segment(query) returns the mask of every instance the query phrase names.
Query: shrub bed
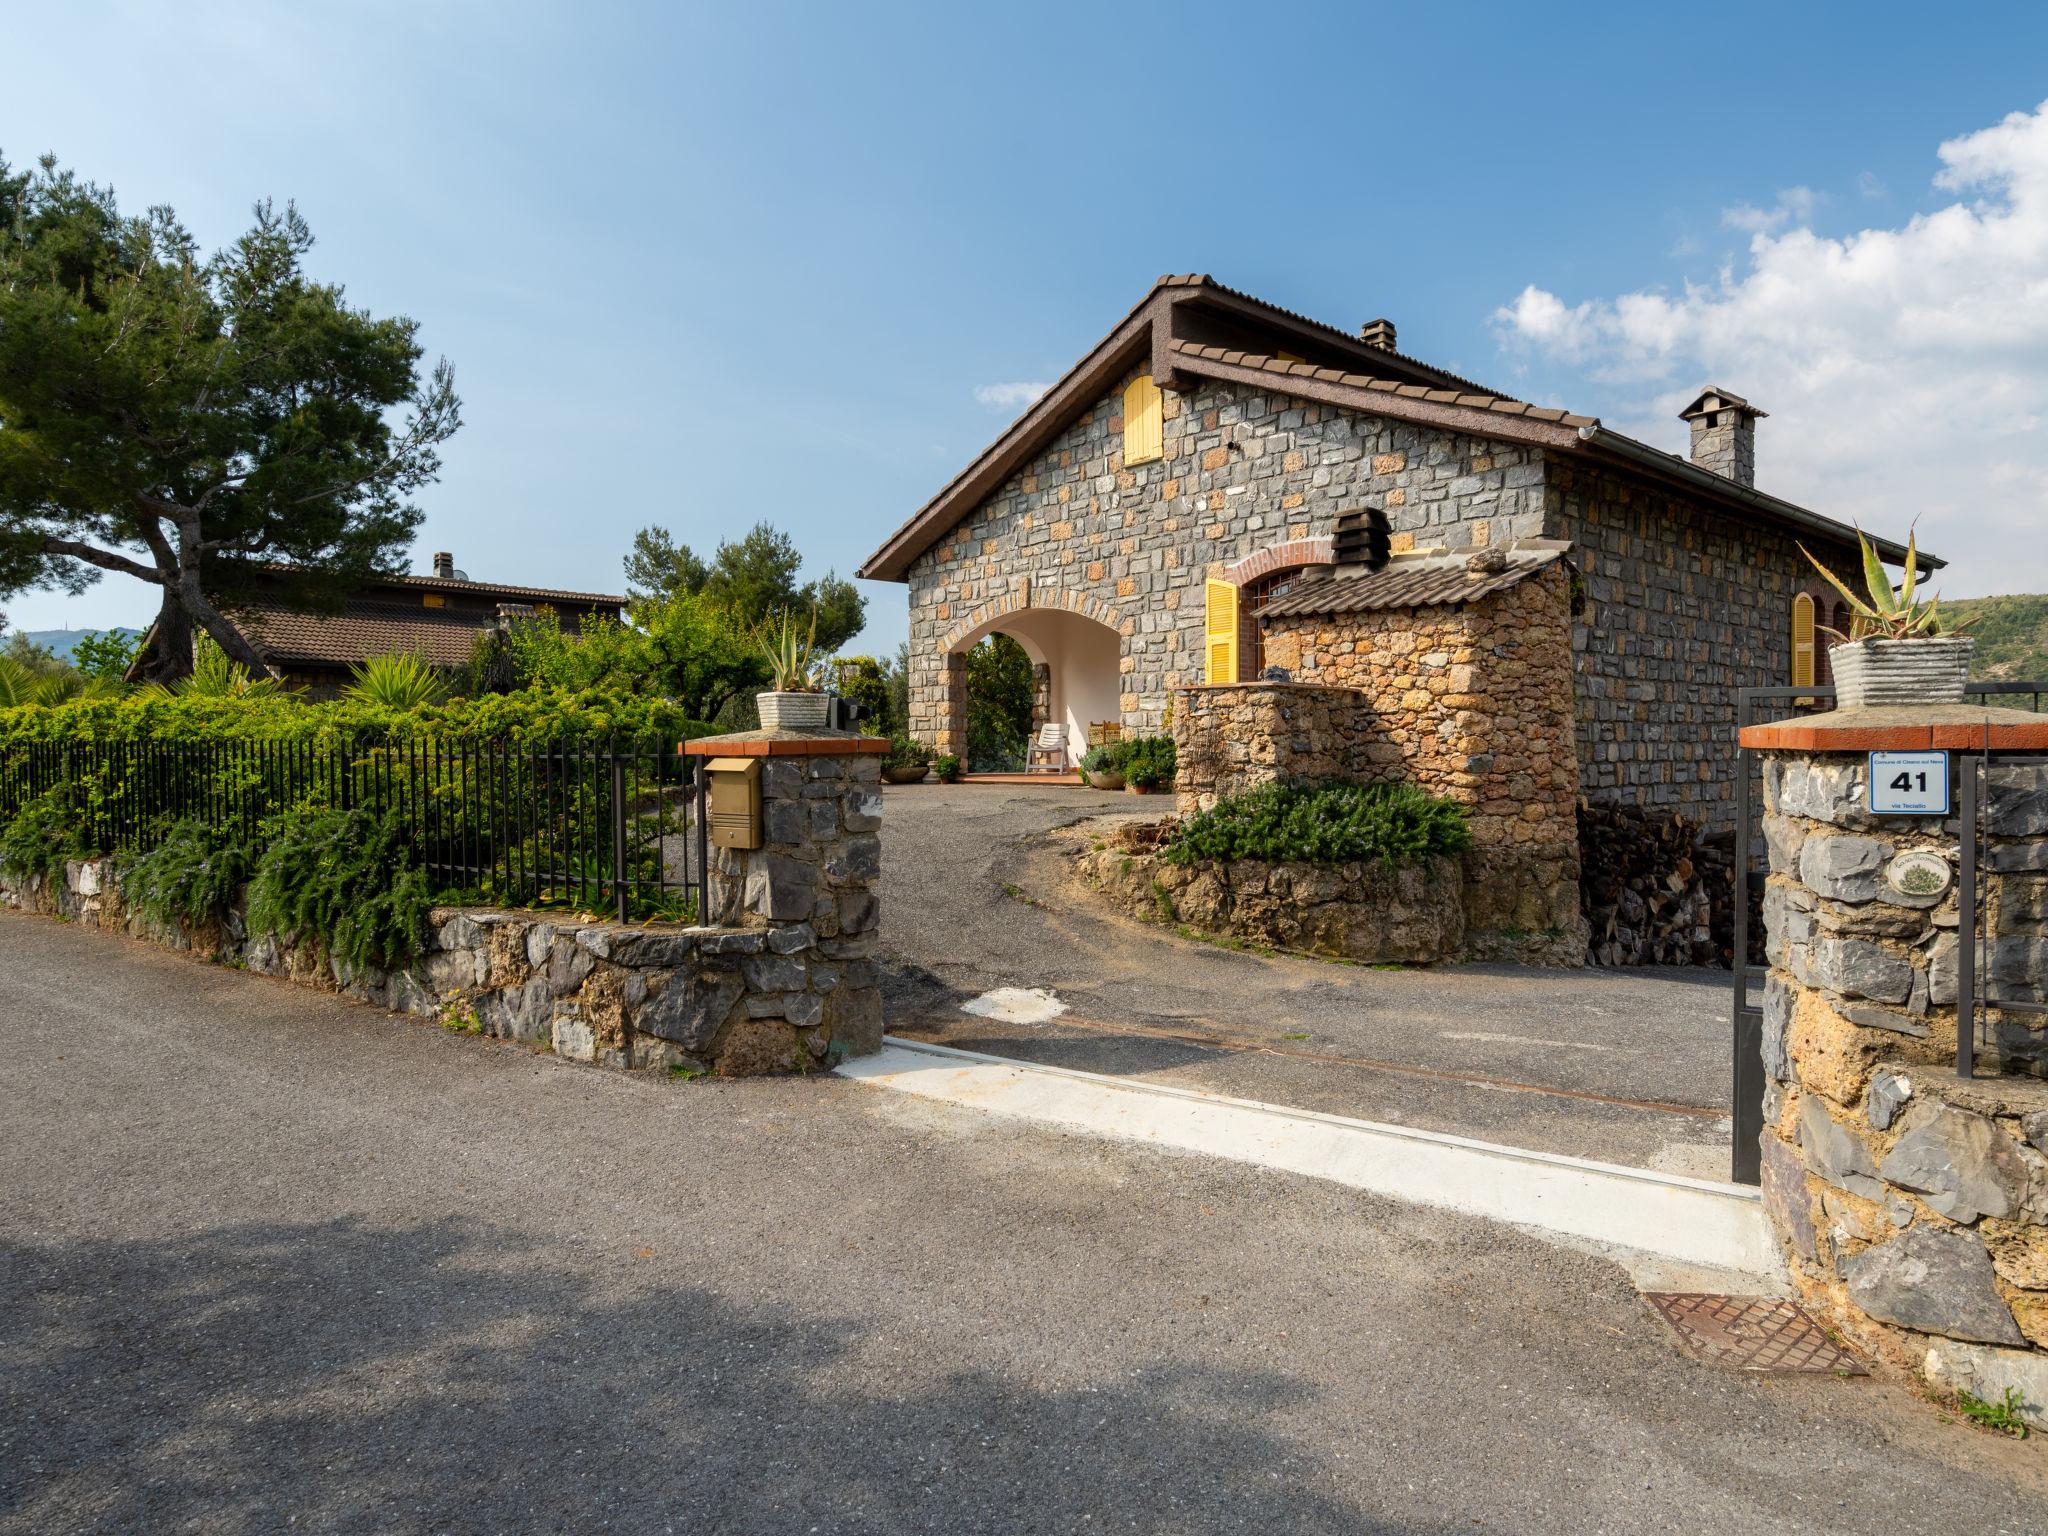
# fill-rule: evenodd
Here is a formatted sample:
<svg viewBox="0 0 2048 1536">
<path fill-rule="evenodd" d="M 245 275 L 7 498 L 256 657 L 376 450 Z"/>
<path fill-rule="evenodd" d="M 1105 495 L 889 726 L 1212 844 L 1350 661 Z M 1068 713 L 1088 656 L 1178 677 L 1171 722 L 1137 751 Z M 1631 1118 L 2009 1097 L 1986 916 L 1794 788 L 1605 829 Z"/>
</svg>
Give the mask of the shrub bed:
<svg viewBox="0 0 2048 1536">
<path fill-rule="evenodd" d="M 1405 783 L 1308 785 L 1271 784 L 1229 798 L 1182 821 L 1164 845 L 1164 856 L 1173 863 L 1252 860 L 1335 864 L 1377 860 L 1390 866 L 1459 853 L 1472 846 L 1464 808 Z"/>
</svg>

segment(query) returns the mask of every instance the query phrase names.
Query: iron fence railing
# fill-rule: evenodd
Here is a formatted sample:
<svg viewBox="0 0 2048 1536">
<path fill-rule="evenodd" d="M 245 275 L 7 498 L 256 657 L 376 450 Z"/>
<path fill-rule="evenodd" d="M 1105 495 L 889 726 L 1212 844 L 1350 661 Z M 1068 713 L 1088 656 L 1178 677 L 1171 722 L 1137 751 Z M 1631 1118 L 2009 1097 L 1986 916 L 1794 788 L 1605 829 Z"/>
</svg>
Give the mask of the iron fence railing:
<svg viewBox="0 0 2048 1536">
<path fill-rule="evenodd" d="M 99 854 L 146 853 L 182 820 L 194 819 L 254 845 L 280 816 L 326 808 L 355 809 L 394 818 L 430 881 L 452 899 L 528 907 L 560 907 L 637 918 L 693 918 L 709 911 L 702 758 L 680 756 L 672 743 L 602 741 L 541 744 L 411 738 L 310 743 L 255 741 L 210 742 L 24 743 L 0 749 L 0 824 L 38 797 L 60 789 L 87 845 Z"/>
</svg>

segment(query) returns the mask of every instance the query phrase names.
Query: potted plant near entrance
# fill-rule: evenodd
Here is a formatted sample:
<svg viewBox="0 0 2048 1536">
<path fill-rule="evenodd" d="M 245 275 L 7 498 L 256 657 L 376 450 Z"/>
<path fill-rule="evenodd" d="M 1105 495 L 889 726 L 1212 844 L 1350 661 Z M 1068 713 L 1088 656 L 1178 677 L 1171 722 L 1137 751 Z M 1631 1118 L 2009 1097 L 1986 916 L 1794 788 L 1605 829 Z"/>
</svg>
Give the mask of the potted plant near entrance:
<svg viewBox="0 0 2048 1536">
<path fill-rule="evenodd" d="M 883 759 L 880 769 L 883 780 L 893 784 L 906 784 L 922 782 L 927 775 L 934 755 L 931 748 L 901 733 L 891 736 L 890 749 Z"/>
<path fill-rule="evenodd" d="M 1125 743 L 1120 765 L 1127 793 L 1146 794 L 1154 793 L 1172 784 L 1176 773 L 1176 751 L 1173 739 L 1167 736 L 1138 737 Z"/>
<path fill-rule="evenodd" d="M 1122 743 L 1103 743 L 1090 748 L 1083 758 L 1080 766 L 1084 781 L 1093 788 L 1106 791 L 1116 791 L 1125 788 L 1125 780 L 1121 768 Z"/>
<path fill-rule="evenodd" d="M 816 613 L 812 615 L 808 630 L 800 630 L 793 616 L 786 613 L 767 629 L 759 645 L 769 665 L 771 688 L 756 695 L 757 710 L 763 729 L 790 731 L 824 731 L 830 723 L 830 696 L 822 687 L 823 667 L 815 652 Z"/>
<path fill-rule="evenodd" d="M 1866 594 L 1859 596 L 1801 546 L 1810 562 L 1849 605 L 1851 621 L 1848 635 L 1822 625 L 1839 640 L 1828 651 L 1840 708 L 1964 702 L 1974 641 L 1940 619 L 1937 599 L 1918 601 L 1917 541 L 1910 532 L 1900 586 L 1894 588 L 1873 544 L 1857 530 Z"/>
</svg>

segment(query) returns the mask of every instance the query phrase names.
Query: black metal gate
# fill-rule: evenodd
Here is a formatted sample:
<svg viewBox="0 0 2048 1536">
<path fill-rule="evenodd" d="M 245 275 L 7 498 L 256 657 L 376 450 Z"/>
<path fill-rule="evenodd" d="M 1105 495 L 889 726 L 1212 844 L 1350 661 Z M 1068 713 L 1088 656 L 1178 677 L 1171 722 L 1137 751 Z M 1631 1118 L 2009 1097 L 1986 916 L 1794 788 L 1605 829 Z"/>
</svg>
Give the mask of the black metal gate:
<svg viewBox="0 0 2048 1536">
<path fill-rule="evenodd" d="M 1752 921 L 1768 871 L 1752 867 L 1753 834 L 1758 825 L 1753 753 L 1739 745 L 1739 731 L 1750 725 L 1833 707 L 1833 687 L 1769 687 L 1738 690 L 1731 1010 L 1733 1051 L 1731 1180 L 1740 1183 L 1760 1183 L 1760 1148 L 1766 1083 L 1762 1055 L 1762 1010 L 1751 1003 L 1752 988 L 1760 988 L 1765 968 L 1749 964 Z M 1995 1007 L 2011 1012 L 2048 1013 L 2048 1005 L 1981 999 L 1977 993 L 1979 929 L 1976 898 L 1978 817 L 1983 775 L 1989 760 L 2038 762 L 2046 759 L 1995 753 L 1957 752 L 1950 753 L 1961 839 L 1959 879 L 1958 996 L 1958 1074 L 1972 1075 L 1981 1013 Z M 1965 692 L 1972 701 L 2041 710 L 2048 682 L 1973 682 Z"/>
</svg>

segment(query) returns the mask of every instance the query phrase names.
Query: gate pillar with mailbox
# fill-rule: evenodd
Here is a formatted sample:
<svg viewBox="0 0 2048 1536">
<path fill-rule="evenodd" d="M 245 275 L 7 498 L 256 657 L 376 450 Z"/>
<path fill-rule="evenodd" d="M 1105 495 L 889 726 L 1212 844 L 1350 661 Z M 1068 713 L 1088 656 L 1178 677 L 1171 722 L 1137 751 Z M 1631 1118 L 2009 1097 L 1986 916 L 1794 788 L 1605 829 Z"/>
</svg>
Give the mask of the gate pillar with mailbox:
<svg viewBox="0 0 2048 1536">
<path fill-rule="evenodd" d="M 2048 716 L 1974 705 L 1848 710 L 1743 727 L 1741 746 L 1760 757 L 1768 869 L 1763 898 L 1766 967 L 1754 1044 L 1761 1071 L 1757 1101 L 1745 1106 L 1740 1061 L 1735 1123 L 1753 1131 L 1764 1204 L 1799 1290 L 1877 1359 L 1994 1400 L 2012 1386 L 2034 1422 L 2048 1426 Z"/>
<path fill-rule="evenodd" d="M 765 730 L 696 739 L 682 744 L 683 753 L 704 758 L 709 837 L 708 924 L 768 931 L 760 953 L 744 961 L 749 987 L 748 1012 L 780 1020 L 828 1045 L 827 1060 L 879 1050 L 882 1021 L 874 948 L 881 915 L 875 887 L 880 872 L 880 763 L 888 741 L 851 732 L 790 732 Z"/>
</svg>

